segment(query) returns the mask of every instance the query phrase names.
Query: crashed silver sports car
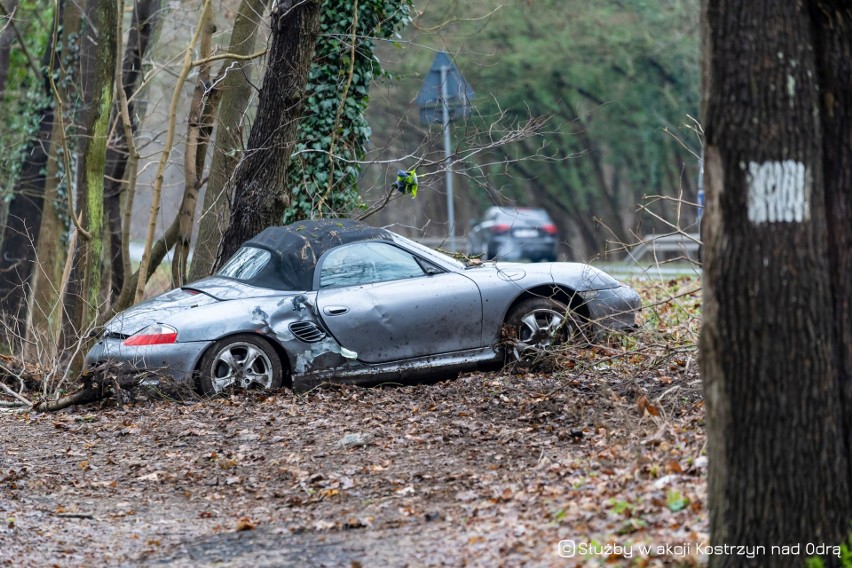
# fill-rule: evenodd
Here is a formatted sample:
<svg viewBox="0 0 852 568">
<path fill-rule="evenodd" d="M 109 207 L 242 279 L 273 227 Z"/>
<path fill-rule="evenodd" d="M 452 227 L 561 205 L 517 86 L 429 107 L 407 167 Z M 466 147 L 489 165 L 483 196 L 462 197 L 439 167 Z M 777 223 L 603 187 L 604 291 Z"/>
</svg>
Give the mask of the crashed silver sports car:
<svg viewBox="0 0 852 568">
<path fill-rule="evenodd" d="M 175 379 L 194 381 L 203 393 L 213 395 L 232 388 L 276 388 L 286 384 L 302 391 L 324 382 L 370 384 L 443 376 L 537 356 L 568 338 L 596 333 L 600 329 L 632 329 L 640 302 L 637 292 L 594 267 L 572 263 L 516 264 L 490 262 L 466 264 L 384 229 L 349 220 L 321 220 L 268 228 L 244 244 L 217 274 L 158 296 L 122 312 L 109 321 L 85 360 L 89 367 L 113 362 L 162 373 Z"/>
</svg>

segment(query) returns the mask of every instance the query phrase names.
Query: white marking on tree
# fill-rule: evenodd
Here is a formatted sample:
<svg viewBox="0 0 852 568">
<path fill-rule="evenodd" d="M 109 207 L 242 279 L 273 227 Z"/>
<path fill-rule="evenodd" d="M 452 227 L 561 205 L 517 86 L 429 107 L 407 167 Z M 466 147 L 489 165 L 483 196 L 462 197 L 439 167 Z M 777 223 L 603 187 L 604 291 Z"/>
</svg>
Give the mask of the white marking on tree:
<svg viewBox="0 0 852 568">
<path fill-rule="evenodd" d="M 810 174 L 803 163 L 791 160 L 781 162 L 771 161 L 760 163 L 750 162 L 747 175 L 748 197 L 748 219 L 755 224 L 771 222 L 802 222 L 810 219 L 810 203 L 811 183 Z"/>
</svg>

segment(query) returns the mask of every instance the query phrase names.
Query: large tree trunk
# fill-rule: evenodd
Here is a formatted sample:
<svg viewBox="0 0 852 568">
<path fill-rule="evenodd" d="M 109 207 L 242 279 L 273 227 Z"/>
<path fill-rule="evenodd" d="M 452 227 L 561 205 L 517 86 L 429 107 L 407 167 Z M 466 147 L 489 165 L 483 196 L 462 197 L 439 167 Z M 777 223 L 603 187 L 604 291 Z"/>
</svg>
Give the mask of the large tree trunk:
<svg viewBox="0 0 852 568">
<path fill-rule="evenodd" d="M 700 344 L 707 410 L 711 544 L 756 546 L 787 545 L 811 543 L 839 544 L 848 531 L 852 510 L 850 491 L 849 372 L 850 197 L 852 161 L 849 82 L 852 53 L 852 12 L 829 1 L 762 3 L 728 0 L 703 0 L 703 122 L 706 128 L 705 179 L 708 200 L 705 221 L 704 325 Z M 740 554 L 711 555 L 711 566 L 802 566 L 804 558 L 775 554 L 750 560 Z"/>
<path fill-rule="evenodd" d="M 27 309 L 26 303 L 37 243 L 44 199 L 45 177 L 45 169 L 48 159 L 51 132 L 53 127 L 53 106 L 42 109 L 37 137 L 26 151 L 22 168 L 14 187 L 13 194 L 3 229 L 2 253 L 0 253 L 0 312 L 15 322 L 17 336 L 23 336 L 23 322 Z"/>
<path fill-rule="evenodd" d="M 823 134 L 822 140 L 826 206 L 829 237 L 828 247 L 831 279 L 829 283 L 833 298 L 834 328 L 840 351 L 838 363 L 844 414 L 845 438 L 838 446 L 845 448 L 848 456 L 852 455 L 852 361 L 852 7 L 837 8 L 835 1 L 815 1 L 812 11 L 819 33 L 815 34 L 815 43 L 818 76 L 820 80 L 820 98 Z M 852 457 L 848 458 L 850 485 L 852 487 Z"/>
<path fill-rule="evenodd" d="M 65 327 L 67 345 L 72 345 L 87 334 L 87 329 L 94 320 L 99 309 L 104 225 L 104 176 L 108 133 L 116 57 L 116 30 L 117 8 L 115 0 L 89 0 L 86 4 L 86 19 L 93 26 L 83 37 L 81 48 L 82 109 L 77 118 L 81 129 L 85 133 L 79 146 L 81 153 L 79 181 L 77 191 L 76 215 L 82 220 L 83 227 L 88 234 L 85 238 L 78 238 L 73 273 L 65 300 L 67 323 Z M 85 350 L 79 350 L 73 365 L 78 371 Z"/>
<path fill-rule="evenodd" d="M 198 240 L 193 251 L 193 259 L 190 267 L 189 280 L 195 280 L 209 275 L 215 262 L 218 248 L 228 221 L 228 205 L 230 200 L 225 191 L 242 155 L 243 137 L 243 124 L 252 93 L 252 87 L 249 81 L 252 62 L 236 61 L 228 64 L 218 111 L 216 137 L 202 209 L 202 215 L 199 222 Z M 242 0 L 232 31 L 229 53 L 246 56 L 253 52 L 266 0 Z"/>
<path fill-rule="evenodd" d="M 61 45 L 60 54 L 70 54 L 59 64 L 59 54 L 54 55 L 54 63 L 59 66 L 55 82 L 55 118 L 50 138 L 50 150 L 46 166 L 43 206 L 38 231 L 35 264 L 32 271 L 27 326 L 27 346 L 32 346 L 46 354 L 55 354 L 58 345 L 61 320 L 60 284 L 62 277 L 66 248 L 63 237 L 66 233 L 65 222 L 72 212 L 68 210 L 67 203 L 71 200 L 63 199 L 60 189 L 71 193 L 73 160 L 71 155 L 66 155 L 64 146 L 72 147 L 68 140 L 73 130 L 74 105 L 79 87 L 76 75 L 79 65 L 79 46 L 82 16 L 82 6 L 71 2 L 66 5 L 57 23 L 61 23 L 61 31 L 53 29 Z"/>
<path fill-rule="evenodd" d="M 232 255 L 243 242 L 267 227 L 280 223 L 284 212 L 290 202 L 291 192 L 285 183 L 291 152 L 296 139 L 297 124 L 301 109 L 303 89 L 306 83 L 319 24 L 320 0 L 279 0 L 274 3 L 271 14 L 271 26 L 272 36 L 269 49 L 267 68 L 259 98 L 257 115 L 249 136 L 247 153 L 235 172 L 233 186 L 235 190 L 229 225 L 225 232 L 217 263 L 218 267 Z"/>
<path fill-rule="evenodd" d="M 39 110 L 40 120 L 36 137 L 22 155 L 23 165 L 14 186 L 11 200 L 3 227 L 2 245 L 0 249 L 0 312 L 15 322 L 15 332 L 18 337 L 24 337 L 23 325 L 27 310 L 27 300 L 42 214 L 45 186 L 45 169 L 47 165 L 53 127 L 54 110 L 52 102 Z M 49 67 L 53 44 L 50 39 L 41 60 L 43 68 Z M 43 81 L 44 93 L 50 97 L 50 86 L 45 74 Z"/>
</svg>

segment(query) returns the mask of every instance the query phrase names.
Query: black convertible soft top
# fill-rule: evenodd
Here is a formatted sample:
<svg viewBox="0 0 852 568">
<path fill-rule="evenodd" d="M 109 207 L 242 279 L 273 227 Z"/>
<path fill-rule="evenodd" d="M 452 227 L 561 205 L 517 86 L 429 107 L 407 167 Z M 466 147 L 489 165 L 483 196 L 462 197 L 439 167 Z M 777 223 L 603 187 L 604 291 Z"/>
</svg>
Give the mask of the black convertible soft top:
<svg viewBox="0 0 852 568">
<path fill-rule="evenodd" d="M 372 227 L 361 222 L 347 219 L 324 219 L 309 221 L 299 221 L 290 225 L 269 227 L 242 245 L 268 250 L 273 254 L 270 262 L 257 274 L 245 282 L 254 286 L 287 290 L 311 290 L 317 259 L 326 251 L 339 245 L 357 241 L 392 240 L 391 234 L 388 230 Z"/>
</svg>

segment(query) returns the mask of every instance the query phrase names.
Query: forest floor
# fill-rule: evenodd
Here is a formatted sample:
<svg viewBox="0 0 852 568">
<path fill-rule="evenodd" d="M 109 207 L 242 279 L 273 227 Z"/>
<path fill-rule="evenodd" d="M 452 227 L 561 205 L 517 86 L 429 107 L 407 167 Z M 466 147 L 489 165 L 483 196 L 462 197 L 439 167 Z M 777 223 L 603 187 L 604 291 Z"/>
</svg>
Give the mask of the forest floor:
<svg viewBox="0 0 852 568">
<path fill-rule="evenodd" d="M 610 338 L 606 345 L 566 349 L 544 370 L 507 369 L 497 373 L 476 373 L 431 385 L 373 388 L 323 388 L 298 396 L 286 390 L 199 401 L 166 400 L 140 393 L 120 407 L 113 401 L 74 407 L 55 413 L 0 413 L 0 566 L 452 566 L 699 565 L 707 533 L 704 409 L 695 348 L 699 318 L 698 280 L 638 284 L 646 304 L 639 333 Z"/>
</svg>

